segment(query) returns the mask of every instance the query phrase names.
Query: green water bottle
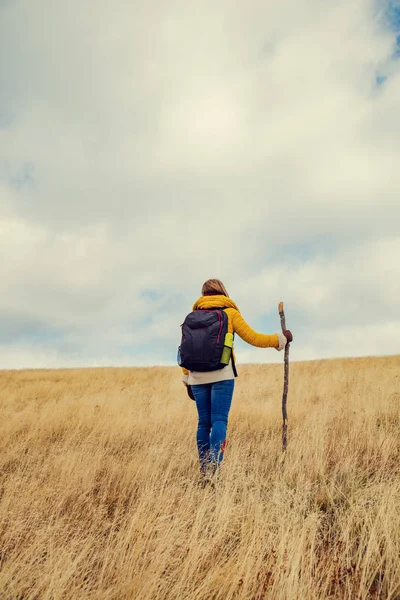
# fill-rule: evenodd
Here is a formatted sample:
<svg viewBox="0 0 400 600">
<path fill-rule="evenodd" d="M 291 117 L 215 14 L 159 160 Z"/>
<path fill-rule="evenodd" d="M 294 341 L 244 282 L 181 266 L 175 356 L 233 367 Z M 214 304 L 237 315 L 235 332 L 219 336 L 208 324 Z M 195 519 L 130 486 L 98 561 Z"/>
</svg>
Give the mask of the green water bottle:
<svg viewBox="0 0 400 600">
<path fill-rule="evenodd" d="M 232 351 L 233 343 L 233 335 L 232 333 L 228 333 L 225 335 L 224 346 L 220 362 L 223 364 L 228 365 L 230 360 Z"/>
</svg>

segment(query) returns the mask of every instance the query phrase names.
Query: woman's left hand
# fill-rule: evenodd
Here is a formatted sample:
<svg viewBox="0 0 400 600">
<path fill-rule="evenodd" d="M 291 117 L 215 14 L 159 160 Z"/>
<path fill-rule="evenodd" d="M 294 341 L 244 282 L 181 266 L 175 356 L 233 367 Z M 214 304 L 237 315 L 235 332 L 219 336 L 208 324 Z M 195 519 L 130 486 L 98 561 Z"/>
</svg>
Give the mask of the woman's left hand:
<svg viewBox="0 0 400 600">
<path fill-rule="evenodd" d="M 293 340 L 293 336 L 290 330 L 286 330 L 282 332 L 284 333 L 283 334 L 286 338 L 288 343 L 291 343 Z"/>
</svg>

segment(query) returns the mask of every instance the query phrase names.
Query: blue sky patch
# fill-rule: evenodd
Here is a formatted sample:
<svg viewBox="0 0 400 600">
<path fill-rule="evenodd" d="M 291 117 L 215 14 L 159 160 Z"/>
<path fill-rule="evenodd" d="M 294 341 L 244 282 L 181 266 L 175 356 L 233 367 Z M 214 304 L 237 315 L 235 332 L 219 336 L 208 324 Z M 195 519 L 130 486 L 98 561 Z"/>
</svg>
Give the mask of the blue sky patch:
<svg viewBox="0 0 400 600">
<path fill-rule="evenodd" d="M 384 71 L 389 71 L 389 64 L 394 61 L 398 60 L 400 57 L 400 0 L 385 0 L 377 3 L 379 17 L 378 17 L 384 28 L 388 29 L 394 33 L 393 42 L 393 50 L 391 56 L 388 57 L 388 61 L 383 65 L 381 70 L 377 74 L 375 80 L 375 85 L 379 88 L 385 85 L 389 78 L 389 75 Z"/>
<path fill-rule="evenodd" d="M 377 75 L 376 80 L 376 85 L 379 87 L 383 85 L 384 85 L 388 78 L 386 75 Z"/>
<path fill-rule="evenodd" d="M 148 300 L 152 303 L 161 300 L 164 295 L 164 293 L 159 291 L 160 290 L 152 289 L 145 289 L 141 294 L 141 296 L 144 301 Z"/>
<path fill-rule="evenodd" d="M 0 316 L 0 344 L 2 344 L 19 341 L 42 345 L 44 344 L 61 342 L 64 338 L 64 333 L 61 329 L 54 328 L 40 320 L 29 316 L 24 316 L 17 313 L 6 313 Z"/>
<path fill-rule="evenodd" d="M 271 266 L 282 263 L 282 261 L 292 263 L 300 263 L 302 264 L 310 260 L 314 260 L 315 256 L 326 256 L 334 254 L 336 250 L 335 243 L 323 237 L 320 238 L 316 237 L 312 241 L 306 242 L 289 243 L 281 246 L 277 249 L 275 253 L 271 254 L 265 262 L 266 266 Z"/>
<path fill-rule="evenodd" d="M 396 58 L 400 57 L 400 35 L 397 35 L 396 42 L 396 48 L 394 54 Z"/>
<path fill-rule="evenodd" d="M 26 163 L 15 172 L 12 177 L 11 180 L 12 185 L 18 190 L 23 188 L 32 186 L 34 182 L 34 167 L 32 163 Z"/>
<path fill-rule="evenodd" d="M 34 174 L 35 167 L 34 167 L 33 163 L 29 162 L 23 164 L 18 168 L 13 168 L 8 161 L 2 161 L 0 164 L 0 181 L 4 181 L 4 182 L 18 190 L 33 186 L 35 181 Z"/>
<path fill-rule="evenodd" d="M 400 0 L 388 0 L 387 5 L 386 14 L 389 26 L 396 31 L 400 31 Z"/>
</svg>

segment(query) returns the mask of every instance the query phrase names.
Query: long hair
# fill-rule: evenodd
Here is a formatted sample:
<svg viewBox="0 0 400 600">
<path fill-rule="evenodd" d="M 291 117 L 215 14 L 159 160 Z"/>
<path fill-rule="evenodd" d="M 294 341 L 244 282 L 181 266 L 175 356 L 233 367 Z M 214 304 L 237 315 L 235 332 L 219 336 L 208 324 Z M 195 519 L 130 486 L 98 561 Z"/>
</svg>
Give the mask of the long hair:
<svg viewBox="0 0 400 600">
<path fill-rule="evenodd" d="M 229 295 L 224 285 L 220 280 L 216 279 L 209 279 L 203 284 L 202 289 L 202 296 L 213 295 L 223 295 L 229 298 Z"/>
</svg>

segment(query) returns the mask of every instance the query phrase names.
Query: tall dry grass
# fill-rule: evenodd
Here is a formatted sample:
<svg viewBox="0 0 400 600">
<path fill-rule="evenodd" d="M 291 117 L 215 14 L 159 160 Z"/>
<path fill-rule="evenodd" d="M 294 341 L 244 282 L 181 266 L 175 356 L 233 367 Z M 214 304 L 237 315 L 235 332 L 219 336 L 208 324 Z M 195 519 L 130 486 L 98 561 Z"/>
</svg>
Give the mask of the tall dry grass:
<svg viewBox="0 0 400 600">
<path fill-rule="evenodd" d="M 289 444 L 285 463 L 281 462 L 280 404 L 282 387 L 282 366 L 241 366 L 230 417 L 227 452 L 218 485 L 202 489 L 198 484 L 195 438 L 196 413 L 194 404 L 187 398 L 175 368 L 0 372 L 1 403 L 0 598 L 7 599 L 234 599 L 400 598 L 400 456 L 399 443 L 400 357 L 298 363 L 292 365 L 288 404 L 289 418 Z"/>
</svg>

